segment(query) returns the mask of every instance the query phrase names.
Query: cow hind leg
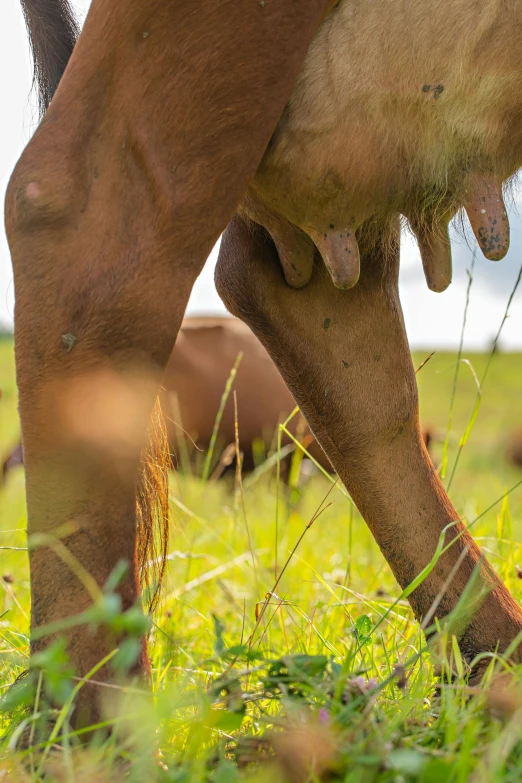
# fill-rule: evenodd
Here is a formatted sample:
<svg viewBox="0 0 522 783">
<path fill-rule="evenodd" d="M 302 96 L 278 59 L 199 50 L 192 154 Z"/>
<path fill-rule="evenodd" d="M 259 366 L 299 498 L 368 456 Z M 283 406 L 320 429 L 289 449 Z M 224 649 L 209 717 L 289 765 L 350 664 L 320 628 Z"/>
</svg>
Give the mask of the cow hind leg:
<svg viewBox="0 0 522 783">
<path fill-rule="evenodd" d="M 339 291 L 333 285 L 318 257 L 310 284 L 301 290 L 294 290 L 285 283 L 275 247 L 264 229 L 246 224 L 236 216 L 223 237 L 216 275 L 217 288 L 228 309 L 247 323 L 269 351 L 313 431 L 365 519 L 401 587 L 405 588 L 433 558 L 442 530 L 449 525 L 445 542 L 455 541 L 423 582 L 408 597 L 417 618 L 422 620 L 438 602 L 435 614 L 440 620 L 453 610 L 476 568 L 480 576 L 471 584 L 469 605 L 453 627 L 468 662 L 479 652 L 505 650 L 522 628 L 522 612 L 479 551 L 448 498 L 424 446 L 418 420 L 417 389 L 398 296 L 398 230 L 393 241 L 384 247 L 360 233 L 361 277 L 354 289 Z"/>
</svg>

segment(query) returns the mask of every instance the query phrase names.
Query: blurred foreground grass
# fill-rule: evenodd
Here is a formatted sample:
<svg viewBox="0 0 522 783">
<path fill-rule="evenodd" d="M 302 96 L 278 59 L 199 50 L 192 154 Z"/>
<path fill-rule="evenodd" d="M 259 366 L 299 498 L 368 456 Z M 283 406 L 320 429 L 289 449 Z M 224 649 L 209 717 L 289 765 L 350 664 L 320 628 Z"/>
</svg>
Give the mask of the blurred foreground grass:
<svg viewBox="0 0 522 783">
<path fill-rule="evenodd" d="M 479 781 L 519 781 L 522 777 L 522 698 L 517 690 L 497 697 L 483 688 L 473 693 L 458 684 L 444 684 L 436 695 L 432 659 L 412 615 L 371 536 L 347 497 L 319 474 L 294 492 L 276 486 L 274 472 L 240 486 L 232 480 L 214 483 L 183 475 L 172 476 L 173 532 L 163 598 L 153 620 L 150 645 L 153 662 L 154 698 L 130 688 L 114 689 L 107 693 L 107 719 L 115 726 L 112 736 L 79 753 L 65 713 L 53 750 L 17 752 L 25 714 L 4 712 L 2 723 L 4 762 L 0 761 L 0 781 L 44 780 L 49 781 L 260 781 L 420 781 L 424 783 Z M 450 493 L 459 513 L 471 521 L 499 500 L 474 526 L 474 534 L 518 601 L 522 596 L 517 567 L 522 563 L 522 487 L 501 498 L 522 476 L 505 458 L 507 443 L 521 425 L 522 356 L 501 354 L 494 356 L 476 423 L 459 463 Z M 22 470 L 15 470 L 0 495 L 1 693 L 27 667 L 29 595 Z M 438 353 L 418 373 L 422 422 L 435 434 L 433 460 L 440 463 L 456 362 L 455 354 Z M 18 436 L 12 344 L 0 343 L 0 431 L 3 454 Z M 475 399 L 476 385 L 470 367 L 462 365 L 453 416 L 448 463 L 449 475 Z M 303 538 L 276 588 L 274 581 L 302 533 Z M 479 378 L 488 357 L 467 355 Z M 462 669 L 457 647 L 453 650 L 452 667 Z M 256 622 L 267 592 L 272 594 L 262 617 Z M 416 367 L 427 354 L 415 354 Z"/>
</svg>

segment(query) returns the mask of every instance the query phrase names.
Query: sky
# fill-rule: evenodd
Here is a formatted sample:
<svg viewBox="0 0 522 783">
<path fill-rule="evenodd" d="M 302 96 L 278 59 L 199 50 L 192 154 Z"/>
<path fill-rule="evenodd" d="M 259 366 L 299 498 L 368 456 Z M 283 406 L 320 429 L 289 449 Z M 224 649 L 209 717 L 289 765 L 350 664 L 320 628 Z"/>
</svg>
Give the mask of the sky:
<svg viewBox="0 0 522 783">
<path fill-rule="evenodd" d="M 459 343 L 473 244 L 454 233 L 453 253 L 454 272 L 452 285 L 443 294 L 435 294 L 427 289 L 416 244 L 409 236 L 404 237 L 401 255 L 400 290 L 408 335 L 412 348 L 431 349 L 455 348 Z M 11 171 L 34 130 L 37 114 L 34 96 L 31 92 L 31 63 L 24 23 L 18 0 L 4 0 L 0 5 L 0 97 L 2 109 L 0 116 L 0 199 L 3 207 L 4 196 Z M 469 350 L 481 350 L 490 346 L 502 319 L 522 262 L 522 194 L 509 210 L 512 234 L 511 248 L 506 258 L 498 263 L 489 262 L 478 253 L 473 277 L 464 346 Z M 216 256 L 215 248 L 194 288 L 187 313 L 224 313 L 225 309 L 214 288 L 213 272 Z M 11 263 L 2 220 L 0 231 L 0 323 L 8 326 L 12 324 L 14 301 Z M 500 343 L 503 350 L 522 350 L 522 284 L 514 297 L 508 320 L 503 328 Z M 80 17 L 84 16 L 89 4 L 88 0 L 76 0 L 75 5 Z"/>
</svg>

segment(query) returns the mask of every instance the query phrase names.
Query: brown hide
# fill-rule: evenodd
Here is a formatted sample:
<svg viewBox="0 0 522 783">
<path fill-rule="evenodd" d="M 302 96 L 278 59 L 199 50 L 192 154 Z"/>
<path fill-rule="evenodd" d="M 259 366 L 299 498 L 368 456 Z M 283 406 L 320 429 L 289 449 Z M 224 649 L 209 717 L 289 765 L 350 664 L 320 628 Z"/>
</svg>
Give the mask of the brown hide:
<svg viewBox="0 0 522 783">
<path fill-rule="evenodd" d="M 234 318 L 218 317 L 214 318 L 187 318 L 183 322 L 163 380 L 162 406 L 166 417 L 170 442 L 175 452 L 180 449 L 179 438 L 184 438 L 188 447 L 192 440 L 203 456 L 208 450 L 222 396 L 239 353 L 243 354 L 220 422 L 215 457 L 219 457 L 224 448 L 235 443 L 235 422 L 234 391 L 237 399 L 239 447 L 243 455 L 243 466 L 247 471 L 254 467 L 253 448 L 256 441 L 263 441 L 265 452 L 276 443 L 278 424 L 284 421 L 295 408 L 296 404 L 264 347 L 245 324 Z M 322 450 L 312 439 L 308 429 L 298 414 L 287 427 L 294 434 L 298 433 L 301 441 L 314 458 L 327 469 L 331 467 Z M 290 440 L 286 435 L 281 442 L 288 445 Z"/>
<path fill-rule="evenodd" d="M 136 494 L 142 448 L 152 406 L 180 326 L 193 283 L 253 177 L 289 97 L 311 41 L 329 5 L 325 0 L 248 2 L 199 0 L 197 4 L 156 0 L 126 4 L 116 0 L 93 0 L 83 30 L 48 111 L 15 169 L 6 198 L 6 225 L 13 261 L 17 304 L 15 330 L 17 375 L 26 476 L 29 537 L 53 534 L 74 521 L 74 531 L 62 540 L 101 589 L 121 559 L 130 567 L 118 588 L 123 611 L 133 606 L 140 596 Z M 53 638 L 41 628 L 89 608 L 94 597 L 53 550 L 41 545 L 30 550 L 32 653 L 43 649 Z M 79 628 L 66 634 L 68 654 L 79 676 L 89 672 L 118 642 L 104 629 Z M 101 718 L 102 692 L 87 684 L 80 692 L 74 723 L 83 725 Z M 52 49 L 55 34 L 46 27 L 45 15 L 34 13 L 34 37 L 40 35 Z M 145 643 L 131 672 L 148 677 L 149 666 Z M 114 677 L 109 665 L 96 673 L 100 681 Z M 39 8 L 37 0 L 26 0 L 24 5 Z"/>
<path fill-rule="evenodd" d="M 522 612 L 481 554 L 448 498 L 423 445 L 418 419 L 417 390 L 398 297 L 399 211 L 406 215 L 417 236 L 429 287 L 441 291 L 452 278 L 447 222 L 464 205 L 483 253 L 496 261 L 507 251 L 509 235 L 500 186 L 522 163 L 522 6 L 519 0 L 415 0 L 330 3 L 325 0 L 199 0 L 194 5 L 180 0 L 93 0 L 84 28 L 47 113 L 15 169 L 6 198 L 6 225 L 12 254 L 16 295 L 15 344 L 26 475 L 32 600 L 31 651 L 39 652 L 54 638 L 45 628 L 88 608 L 121 559 L 130 567 L 118 589 L 124 611 L 140 598 L 136 490 L 147 424 L 195 279 L 227 222 L 217 270 L 218 289 L 228 308 L 248 324 L 274 360 L 323 449 L 351 493 L 401 585 L 408 585 L 431 560 L 443 529 L 449 549 L 409 599 L 418 618 L 444 621 L 456 606 L 475 568 L 480 573 L 464 613 L 453 628 L 469 664 L 481 652 L 505 651 L 522 629 Z M 34 0 L 23 0 L 33 39 L 44 94 L 63 67 L 63 48 L 53 70 L 48 63 L 59 28 Z M 78 675 L 86 674 L 119 642 L 104 628 L 79 627 L 66 634 L 67 650 Z M 72 721 L 79 725 L 101 719 L 101 689 L 85 683 Z M 93 579 L 94 593 L 45 542 L 56 535 Z M 145 644 L 131 672 L 146 677 L 149 667 Z M 109 664 L 95 674 L 99 681 L 114 678 Z M 65 0 L 48 0 L 58 17 Z"/>
</svg>

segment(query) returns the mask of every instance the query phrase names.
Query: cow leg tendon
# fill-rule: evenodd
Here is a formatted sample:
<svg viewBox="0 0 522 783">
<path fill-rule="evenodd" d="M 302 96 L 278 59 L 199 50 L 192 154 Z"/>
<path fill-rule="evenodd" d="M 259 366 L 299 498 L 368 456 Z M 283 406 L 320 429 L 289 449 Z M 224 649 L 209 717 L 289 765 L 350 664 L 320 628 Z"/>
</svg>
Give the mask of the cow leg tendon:
<svg viewBox="0 0 522 783">
<path fill-rule="evenodd" d="M 16 355 L 26 472 L 32 603 L 32 653 L 42 650 L 56 635 L 37 636 L 51 623 L 58 623 L 90 607 L 120 559 L 127 562 L 128 572 L 118 588 L 124 610 L 138 600 L 135 494 L 140 452 L 153 400 L 177 333 L 194 280 L 254 174 L 288 98 L 311 39 L 327 7 L 327 0 L 287 0 L 278 3 L 198 2 L 192 11 L 189 3 L 152 0 L 129 4 L 113 0 L 93 0 L 83 31 L 50 108 L 13 173 L 6 204 L 7 229 L 13 258 L 16 293 Z M 77 674 L 86 675 L 118 642 L 101 624 L 96 632 L 82 624 L 66 634 L 68 654 Z M 73 720 L 78 726 L 98 721 L 104 688 L 84 684 Z M 93 677 L 97 682 L 114 676 L 108 664 Z M 133 671 L 147 670 L 145 649 Z"/>
<path fill-rule="evenodd" d="M 275 248 L 265 231 L 236 217 L 224 234 L 216 275 L 217 288 L 228 309 L 247 323 L 269 351 L 318 440 L 359 508 L 401 587 L 406 588 L 432 559 L 443 527 L 459 519 L 446 494 L 423 443 L 418 420 L 417 389 L 398 294 L 398 238 L 386 255 L 379 247 L 365 247 L 365 237 L 359 233 L 361 252 L 361 278 L 355 287 L 345 292 L 335 289 L 322 263 L 316 263 L 310 285 L 297 292 L 284 283 Z M 521 610 L 485 560 L 468 606 L 453 627 L 468 662 L 481 651 L 505 650 L 522 627 Z M 419 621 L 425 617 L 461 555 L 463 559 L 437 607 L 436 616 L 442 618 L 454 608 L 481 556 L 469 533 L 464 533 L 441 558 L 429 577 L 408 598 Z M 460 521 L 445 535 L 448 542 L 464 529 Z"/>
</svg>

